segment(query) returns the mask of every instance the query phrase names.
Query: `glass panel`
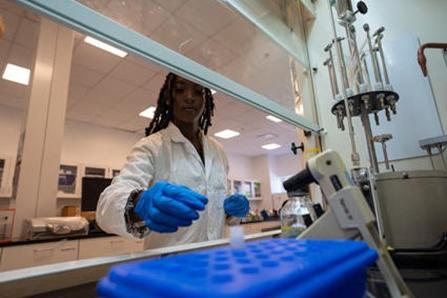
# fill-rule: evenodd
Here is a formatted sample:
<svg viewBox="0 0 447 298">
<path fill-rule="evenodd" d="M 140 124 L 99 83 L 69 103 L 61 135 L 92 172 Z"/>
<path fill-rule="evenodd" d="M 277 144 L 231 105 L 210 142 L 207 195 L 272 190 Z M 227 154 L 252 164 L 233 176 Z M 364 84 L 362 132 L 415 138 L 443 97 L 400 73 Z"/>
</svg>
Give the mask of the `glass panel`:
<svg viewBox="0 0 447 298">
<path fill-rule="evenodd" d="M 78 1 L 119 23 L 138 32 L 167 47 L 241 84 L 278 103 L 291 111 L 296 111 L 295 102 L 300 99 L 294 94 L 289 64 L 290 58 L 286 50 L 277 44 L 263 32 L 241 15 L 218 2 L 213 0 L 167 1 L 149 0 L 140 1 L 120 0 L 99 1 L 80 0 Z M 280 22 L 282 1 L 271 1 L 273 4 L 263 1 L 262 11 L 257 11 L 258 16 L 265 16 L 268 12 L 276 22 L 265 24 L 274 27 L 281 23 L 282 28 L 287 26 Z M 292 49 L 299 53 L 295 56 L 308 57 L 305 53 L 300 53 L 306 49 L 300 45 Z M 293 44 L 302 37 L 292 33 L 288 44 Z M 297 73 L 299 78 L 307 76 L 303 69 Z M 307 63 L 307 58 L 301 58 L 299 64 Z M 308 84 L 299 88 L 300 95 L 303 88 L 309 88 Z M 282 40 L 287 40 L 287 36 L 282 36 Z"/>
<path fill-rule="evenodd" d="M 16 158 L 18 152 L 20 148 L 20 143 L 23 124 L 25 120 L 25 112 L 29 99 L 29 95 L 31 88 L 29 83 L 34 71 L 34 58 L 37 47 L 37 41 L 39 29 L 39 18 L 37 14 L 26 10 L 10 1 L 0 1 L 0 17 L 2 18 L 4 26 L 4 33 L 0 40 L 0 156 L 6 156 L 11 157 L 11 160 L 1 166 L 0 175 L 0 185 L 4 187 L 2 195 L 5 199 L 0 199 L 0 208 L 13 208 L 15 205 L 14 201 L 6 199 L 12 197 L 13 180 L 14 178 L 14 185 L 18 185 L 18 177 L 21 160 Z M 24 79 L 20 80 L 13 74 L 17 74 L 17 70 L 24 75 Z"/>
</svg>

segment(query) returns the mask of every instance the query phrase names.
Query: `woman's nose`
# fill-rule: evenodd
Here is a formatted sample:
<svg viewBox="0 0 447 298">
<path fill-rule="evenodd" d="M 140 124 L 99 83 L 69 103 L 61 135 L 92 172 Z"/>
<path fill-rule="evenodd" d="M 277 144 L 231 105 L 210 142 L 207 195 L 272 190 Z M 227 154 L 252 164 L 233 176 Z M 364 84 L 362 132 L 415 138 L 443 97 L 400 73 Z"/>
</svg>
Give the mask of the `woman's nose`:
<svg viewBox="0 0 447 298">
<path fill-rule="evenodd" d="M 186 101 L 191 102 L 193 102 L 195 98 L 194 97 L 194 90 L 191 88 L 187 88 L 186 91 Z"/>
</svg>

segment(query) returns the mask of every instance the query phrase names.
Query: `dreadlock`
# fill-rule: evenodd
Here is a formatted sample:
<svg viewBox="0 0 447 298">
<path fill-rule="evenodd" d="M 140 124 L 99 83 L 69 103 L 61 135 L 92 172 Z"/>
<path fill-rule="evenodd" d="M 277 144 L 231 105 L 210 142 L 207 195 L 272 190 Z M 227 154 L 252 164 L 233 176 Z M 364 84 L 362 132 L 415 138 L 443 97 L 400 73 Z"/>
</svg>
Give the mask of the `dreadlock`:
<svg viewBox="0 0 447 298">
<path fill-rule="evenodd" d="M 170 73 L 166 76 L 165 81 L 160 91 L 157 103 L 157 107 L 154 113 L 154 117 L 149 126 L 145 128 L 145 135 L 148 136 L 157 132 L 167 127 L 170 121 L 173 120 L 173 106 L 168 104 L 168 101 L 172 103 L 173 101 L 173 92 L 177 75 Z M 212 126 L 211 119 L 214 114 L 214 100 L 210 88 L 204 88 L 204 92 L 205 106 L 203 113 L 199 120 L 199 126 L 203 131 L 206 136 L 209 127 Z"/>
</svg>

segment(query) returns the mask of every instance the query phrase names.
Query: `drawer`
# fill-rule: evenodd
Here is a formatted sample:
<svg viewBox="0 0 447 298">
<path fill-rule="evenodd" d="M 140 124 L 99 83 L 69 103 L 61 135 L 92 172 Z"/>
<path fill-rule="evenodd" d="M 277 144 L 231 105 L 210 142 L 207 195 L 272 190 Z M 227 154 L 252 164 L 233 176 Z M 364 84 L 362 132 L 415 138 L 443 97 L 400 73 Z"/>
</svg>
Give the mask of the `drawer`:
<svg viewBox="0 0 447 298">
<path fill-rule="evenodd" d="M 68 261 L 73 261 L 78 259 L 78 240 L 74 240 L 72 241 L 48 242 L 48 243 L 24 245 L 5 247 L 2 249 L 0 265 L 0 271 L 44 265 Z"/>
<path fill-rule="evenodd" d="M 143 251 L 144 241 L 142 240 L 135 241 L 116 236 L 112 237 L 105 237 L 90 239 L 84 239 L 80 240 L 79 253 L 79 259 L 110 256 L 126 254 Z"/>
</svg>

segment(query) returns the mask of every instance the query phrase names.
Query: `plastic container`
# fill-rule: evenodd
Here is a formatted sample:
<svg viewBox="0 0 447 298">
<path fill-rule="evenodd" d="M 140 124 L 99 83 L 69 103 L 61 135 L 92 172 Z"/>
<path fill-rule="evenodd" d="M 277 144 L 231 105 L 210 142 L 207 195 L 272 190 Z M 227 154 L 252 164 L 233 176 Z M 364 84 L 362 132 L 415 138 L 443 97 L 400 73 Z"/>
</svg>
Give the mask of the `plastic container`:
<svg viewBox="0 0 447 298">
<path fill-rule="evenodd" d="M 158 259 L 135 262 L 114 266 L 97 286 L 98 297 L 178 297 L 219 298 L 238 297 L 242 298 L 263 297 L 364 297 L 366 282 L 366 268 L 376 260 L 377 254 L 362 241 L 327 241 L 284 239 L 273 239 L 248 243 L 245 249 L 235 249 L 224 247 Z"/>
<path fill-rule="evenodd" d="M 316 220 L 316 216 L 314 213 L 310 199 L 307 193 L 302 192 L 299 195 L 289 198 L 285 205 L 281 209 L 280 213 L 281 227 L 281 237 L 286 238 L 296 238 L 308 227 Z"/>
</svg>

